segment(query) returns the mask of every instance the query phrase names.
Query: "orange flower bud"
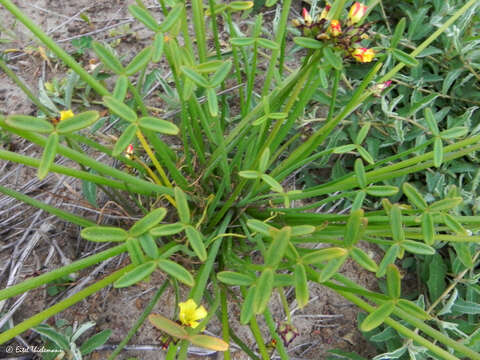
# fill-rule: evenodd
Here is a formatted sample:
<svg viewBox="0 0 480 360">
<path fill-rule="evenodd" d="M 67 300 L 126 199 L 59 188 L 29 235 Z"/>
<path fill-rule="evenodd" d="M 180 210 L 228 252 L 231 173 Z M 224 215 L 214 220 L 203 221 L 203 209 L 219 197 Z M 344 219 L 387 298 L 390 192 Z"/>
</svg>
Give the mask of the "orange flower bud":
<svg viewBox="0 0 480 360">
<path fill-rule="evenodd" d="M 130 157 L 132 156 L 134 152 L 134 148 L 132 144 L 129 144 L 126 149 L 125 152 L 128 158 L 132 158 Z"/>
<path fill-rule="evenodd" d="M 353 57 L 359 62 L 365 63 L 370 62 L 372 61 L 375 56 L 375 53 L 373 49 L 361 48 L 356 48 L 352 53 L 352 57 Z"/>
<path fill-rule="evenodd" d="M 340 22 L 337 20 L 332 20 L 329 27 L 329 32 L 335 37 L 336 37 L 342 34 L 341 26 Z"/>
<path fill-rule="evenodd" d="M 350 9 L 348 17 L 351 24 L 355 24 L 361 21 L 362 19 L 365 15 L 367 11 L 368 7 L 358 2 L 355 2 Z"/>
<path fill-rule="evenodd" d="M 329 11 L 331 7 L 328 3 L 323 10 L 320 15 L 320 16 L 319 20 L 326 19 Z"/>
</svg>

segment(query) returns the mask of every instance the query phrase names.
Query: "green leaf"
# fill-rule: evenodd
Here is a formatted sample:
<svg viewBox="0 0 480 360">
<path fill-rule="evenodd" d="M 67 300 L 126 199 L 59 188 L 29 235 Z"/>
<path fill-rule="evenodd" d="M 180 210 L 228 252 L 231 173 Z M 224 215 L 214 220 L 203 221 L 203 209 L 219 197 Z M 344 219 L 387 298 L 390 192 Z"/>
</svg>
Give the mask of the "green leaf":
<svg viewBox="0 0 480 360">
<path fill-rule="evenodd" d="M 442 139 L 439 137 L 435 137 L 434 141 L 433 154 L 433 163 L 436 168 L 440 167 L 443 161 L 443 148 Z"/>
<path fill-rule="evenodd" d="M 54 131 L 54 127 L 49 121 L 31 116 L 21 115 L 12 115 L 7 117 L 5 121 L 7 125 L 17 129 L 39 133 L 50 133 Z"/>
<path fill-rule="evenodd" d="M 214 337 L 206 335 L 200 335 L 196 334 L 198 335 L 193 335 L 188 338 L 188 341 L 197 346 L 216 351 L 220 351 L 223 352 L 228 350 L 229 346 L 226 342 L 219 338 Z"/>
<path fill-rule="evenodd" d="M 159 31 L 159 25 L 158 23 L 152 15 L 145 9 L 137 5 L 130 5 L 128 8 L 131 14 L 138 20 L 143 23 L 146 27 L 155 32 Z"/>
<path fill-rule="evenodd" d="M 253 305 L 254 301 L 254 297 L 256 292 L 256 286 L 254 285 L 249 288 L 249 289 L 242 305 L 240 317 L 240 322 L 244 325 L 249 323 L 251 319 L 254 314 L 254 309 Z"/>
<path fill-rule="evenodd" d="M 149 213 L 139 220 L 130 228 L 129 233 L 132 237 L 137 237 L 145 233 L 152 228 L 158 224 L 165 217 L 167 212 L 165 208 L 157 208 Z"/>
<path fill-rule="evenodd" d="M 437 201 L 431 204 L 430 203 L 429 209 L 432 211 L 441 211 L 450 210 L 455 208 L 463 202 L 463 199 L 460 197 L 453 197 L 451 198 L 447 198 L 440 200 Z"/>
<path fill-rule="evenodd" d="M 352 211 L 348 219 L 345 229 L 344 238 L 344 242 L 346 247 L 351 247 L 355 245 L 359 241 L 362 234 L 362 218 L 365 212 L 361 209 L 357 209 L 359 210 Z"/>
<path fill-rule="evenodd" d="M 58 333 L 55 329 L 46 324 L 41 324 L 32 329 L 36 332 L 47 338 L 56 344 L 60 349 L 69 351 L 70 347 L 70 343 L 68 339 L 62 334 Z"/>
<path fill-rule="evenodd" d="M 335 154 L 340 154 L 353 151 L 354 150 L 358 147 L 357 146 L 353 144 L 348 144 L 350 145 L 345 145 L 337 147 L 333 150 L 334 155 Z"/>
<path fill-rule="evenodd" d="M 270 186 L 271 190 L 277 192 L 282 193 L 283 191 L 283 189 L 281 185 L 272 177 L 266 174 L 262 174 L 261 176 L 262 180 Z"/>
<path fill-rule="evenodd" d="M 210 81 L 210 86 L 213 87 L 218 87 L 225 79 L 229 73 L 231 69 L 232 65 L 232 61 L 226 61 L 221 64 L 213 75 Z"/>
<path fill-rule="evenodd" d="M 218 105 L 218 101 L 216 93 L 214 89 L 212 88 L 207 88 L 207 98 L 208 106 L 210 114 L 214 117 L 218 116 L 218 110 L 219 112 Z"/>
<path fill-rule="evenodd" d="M 115 280 L 114 287 L 117 288 L 121 288 L 130 286 L 137 283 L 141 281 L 147 277 L 154 272 L 157 266 L 154 261 L 150 261 L 145 263 L 138 266 L 125 274 L 116 281 Z"/>
<path fill-rule="evenodd" d="M 272 230 L 273 228 L 267 224 L 259 220 L 255 219 L 248 219 L 247 222 L 247 226 L 252 230 L 263 235 L 268 237 L 272 236 Z"/>
<path fill-rule="evenodd" d="M 393 205 L 389 215 L 390 219 L 390 223 L 392 234 L 392 236 L 395 242 L 400 242 L 404 240 L 405 238 L 402 221 L 401 208 L 397 205 Z"/>
<path fill-rule="evenodd" d="M 289 274 L 280 274 L 276 273 L 274 279 L 274 287 L 280 287 L 293 286 L 294 284 L 294 278 Z"/>
<path fill-rule="evenodd" d="M 397 306 L 404 311 L 417 318 L 423 321 L 432 318 L 425 311 L 413 302 L 405 299 L 398 299 L 397 302 Z"/>
<path fill-rule="evenodd" d="M 132 143 L 132 142 L 135 137 L 137 129 L 137 125 L 135 124 L 130 124 L 124 131 L 123 133 L 118 139 L 116 143 L 112 152 L 112 155 L 115 157 L 121 154 L 130 143 Z"/>
<path fill-rule="evenodd" d="M 458 126 L 459 127 L 454 127 L 440 132 L 440 137 L 443 139 L 455 139 L 463 137 L 469 132 L 469 128 L 468 127 Z"/>
<path fill-rule="evenodd" d="M 307 254 L 302 257 L 302 262 L 305 264 L 320 264 L 320 263 L 345 256 L 348 252 L 344 248 L 336 247 L 331 247 L 323 249 L 316 250 Z"/>
<path fill-rule="evenodd" d="M 137 238 L 133 238 L 129 237 L 126 242 L 126 244 L 130 259 L 133 265 L 138 266 L 144 263 L 145 261 L 145 257 L 140 246 Z"/>
<path fill-rule="evenodd" d="M 360 188 L 365 188 L 367 184 L 367 180 L 365 170 L 363 163 L 363 161 L 359 158 L 357 158 L 354 164 L 354 171 L 355 169 L 356 178 Z"/>
<path fill-rule="evenodd" d="M 256 38 L 256 42 L 259 46 L 272 50 L 277 50 L 280 48 L 278 44 L 275 42 L 267 39 L 261 38 Z"/>
<path fill-rule="evenodd" d="M 37 173 L 38 178 L 41 180 L 45 178 L 50 168 L 54 161 L 59 140 L 59 135 L 56 133 L 51 133 L 48 137 L 46 141 L 45 147 L 41 158 Z"/>
<path fill-rule="evenodd" d="M 417 208 L 421 210 L 425 210 L 427 208 L 427 204 L 423 197 L 417 189 L 412 185 L 408 183 L 404 183 L 402 187 L 404 194 L 406 195 L 409 200 L 409 202 Z"/>
<path fill-rule="evenodd" d="M 385 320 L 393 311 L 395 307 L 394 302 L 388 301 L 381 305 L 374 311 L 368 315 L 362 323 L 360 327 L 360 331 L 366 332 L 370 331 L 381 325 Z"/>
<path fill-rule="evenodd" d="M 59 134 L 64 134 L 73 132 L 87 127 L 91 125 L 96 122 L 99 118 L 99 113 L 96 111 L 87 111 L 76 115 L 72 117 L 59 122 L 56 128 Z"/>
<path fill-rule="evenodd" d="M 179 281 L 191 287 L 193 287 L 195 283 L 193 276 L 182 266 L 172 261 L 168 260 L 160 259 L 162 260 L 158 260 L 158 267 L 165 272 L 175 278 Z"/>
<path fill-rule="evenodd" d="M 434 215 L 429 212 L 424 212 L 422 216 L 422 233 L 424 237 L 424 240 L 425 244 L 429 245 L 433 245 L 435 241 L 435 236 Z"/>
<path fill-rule="evenodd" d="M 392 196 L 397 194 L 399 190 L 398 187 L 394 186 L 384 185 L 376 185 L 366 188 L 365 190 L 367 194 L 372 196 L 379 197 L 387 197 Z"/>
<path fill-rule="evenodd" d="M 325 59 L 327 64 L 328 64 L 337 70 L 342 70 L 342 58 L 337 54 L 329 47 L 325 47 L 323 52 L 324 58 Z"/>
<path fill-rule="evenodd" d="M 406 251 L 417 254 L 424 255 L 432 255 L 435 253 L 435 249 L 425 243 L 411 240 L 403 240 L 405 241 L 401 242 L 401 247 L 405 249 Z"/>
<path fill-rule="evenodd" d="M 406 53 L 401 50 L 395 48 L 391 50 L 393 57 L 397 60 L 401 62 L 410 67 L 415 67 L 419 65 L 419 63 L 414 57 L 409 54 Z"/>
<path fill-rule="evenodd" d="M 252 278 L 251 276 L 236 272 L 230 271 L 222 271 L 218 273 L 217 274 L 217 279 L 222 282 L 229 285 L 236 286 L 249 286 L 253 283 L 255 282 L 255 278 Z"/>
<path fill-rule="evenodd" d="M 305 268 L 303 264 L 296 264 L 294 268 L 294 275 L 295 291 L 297 302 L 300 308 L 303 308 L 308 303 L 309 297 L 309 292 L 306 272 Z"/>
<path fill-rule="evenodd" d="M 430 296 L 429 297 L 432 302 L 439 298 L 447 286 L 445 281 L 447 277 L 447 267 L 441 255 L 437 253 L 433 255 L 430 263 L 428 269 L 429 276 L 427 281 L 427 285 L 429 292 Z"/>
<path fill-rule="evenodd" d="M 401 294 L 401 276 L 399 271 L 397 267 L 393 264 L 389 264 L 387 267 L 386 273 L 387 295 L 392 299 L 399 299 Z"/>
<path fill-rule="evenodd" d="M 114 98 L 121 102 L 125 99 L 127 93 L 128 85 L 128 80 L 127 76 L 123 75 L 122 75 L 117 78 L 117 79 L 114 90 L 113 95 Z"/>
<path fill-rule="evenodd" d="M 385 254 L 381 262 L 380 262 L 378 270 L 376 274 L 377 277 L 383 277 L 385 274 L 387 267 L 389 264 L 393 264 L 397 257 L 400 251 L 401 250 L 399 244 L 395 244 L 389 248 Z"/>
<path fill-rule="evenodd" d="M 125 69 L 125 74 L 129 76 L 133 75 L 148 65 L 153 54 L 153 50 L 151 46 L 147 46 L 149 47 L 146 47 L 135 56 L 127 66 Z"/>
<path fill-rule="evenodd" d="M 363 204 L 364 201 L 366 197 L 366 192 L 363 190 L 359 190 L 361 191 L 357 191 L 357 193 L 352 204 L 351 209 L 353 211 L 355 211 L 362 208 Z"/>
<path fill-rule="evenodd" d="M 195 66 L 195 71 L 199 73 L 212 73 L 216 72 L 219 67 L 225 63 L 224 61 L 218 60 L 210 60 Z"/>
<path fill-rule="evenodd" d="M 105 65 L 114 72 L 119 75 L 124 73 L 124 69 L 121 63 L 115 56 L 112 52 L 98 42 L 93 41 L 92 44 L 92 48 L 95 52 L 101 61 Z"/>
<path fill-rule="evenodd" d="M 192 226 L 187 226 L 185 229 L 186 234 L 192 248 L 195 253 L 200 260 L 200 261 L 204 262 L 207 258 L 207 254 L 202 234 Z"/>
<path fill-rule="evenodd" d="M 355 247 L 350 250 L 350 255 L 353 260 L 354 260 L 361 266 L 367 270 L 373 272 L 377 272 L 378 270 L 378 266 L 375 261 L 368 256 L 364 251 L 360 249 Z"/>
<path fill-rule="evenodd" d="M 153 49 L 152 60 L 155 64 L 156 63 L 160 61 L 162 57 L 164 48 L 164 34 L 162 33 L 157 33 L 155 36 L 153 44 Z"/>
<path fill-rule="evenodd" d="M 280 263 L 283 258 L 287 248 L 290 241 L 291 231 L 291 227 L 284 227 L 273 235 L 273 240 L 268 249 L 265 255 L 265 265 L 274 268 Z"/>
<path fill-rule="evenodd" d="M 150 230 L 150 234 L 155 237 L 173 235 L 178 233 L 184 230 L 185 226 L 184 224 L 180 223 L 172 223 L 174 224 L 169 224 L 161 225 Z"/>
<path fill-rule="evenodd" d="M 253 306 L 255 314 L 260 314 L 264 312 L 267 306 L 273 289 L 274 277 L 274 273 L 272 269 L 268 268 L 262 271 L 262 273 L 257 283 L 253 302 Z"/>
<path fill-rule="evenodd" d="M 314 49 L 319 49 L 323 48 L 323 43 L 317 40 L 311 38 L 303 37 L 294 37 L 294 42 L 298 45 L 305 48 Z"/>
<path fill-rule="evenodd" d="M 373 165 L 375 162 L 371 155 L 363 148 L 363 147 L 359 146 L 356 148 L 359 154 L 364 160 L 368 162 L 368 163 Z"/>
<path fill-rule="evenodd" d="M 178 187 L 175 187 L 174 191 L 175 199 L 177 206 L 177 211 L 182 223 L 186 224 L 190 224 L 191 219 L 190 218 L 190 212 L 186 196 L 182 189 Z"/>
<path fill-rule="evenodd" d="M 150 314 L 148 317 L 150 323 L 158 329 L 176 338 L 183 339 L 187 339 L 189 335 L 187 331 L 183 327 L 172 321 L 158 314 Z"/>
<path fill-rule="evenodd" d="M 147 256 L 153 259 L 154 259 L 158 258 L 159 254 L 159 250 L 155 240 L 151 234 L 147 233 L 145 233 L 138 237 L 138 239 L 143 250 Z"/>
<path fill-rule="evenodd" d="M 259 165 L 258 169 L 260 173 L 265 173 L 267 169 L 270 156 L 270 149 L 267 147 L 262 153 L 260 158 Z"/>
<path fill-rule="evenodd" d="M 348 255 L 343 255 L 345 256 L 340 257 L 330 260 L 327 264 L 321 271 L 318 278 L 318 282 L 322 283 L 328 280 L 338 272 L 341 267 L 348 257 Z"/>
<path fill-rule="evenodd" d="M 472 255 L 473 255 L 470 249 L 470 244 L 466 243 L 455 243 L 455 242 L 452 244 L 454 248 L 458 258 L 462 263 L 464 265 L 468 268 L 468 269 L 473 268 L 474 264 Z"/>
<path fill-rule="evenodd" d="M 196 84 L 201 87 L 208 88 L 210 85 L 206 79 L 200 74 L 199 74 L 194 70 L 186 66 L 181 66 L 181 70 L 185 75 L 185 76 L 191 80 Z"/>
<path fill-rule="evenodd" d="M 316 226 L 308 225 L 300 225 L 298 226 L 293 226 L 291 229 L 291 236 L 301 236 L 310 234 L 314 232 L 316 228 L 314 227 Z"/>
<path fill-rule="evenodd" d="M 371 123 L 370 122 L 366 122 L 362 127 L 358 133 L 355 139 L 354 143 L 357 145 L 361 145 L 365 139 L 371 127 Z"/>
<path fill-rule="evenodd" d="M 447 213 L 443 213 L 443 217 L 445 225 L 453 231 L 458 234 L 465 235 L 467 234 L 467 232 L 463 227 L 454 217 Z"/>
<path fill-rule="evenodd" d="M 404 17 L 398 22 L 390 41 L 390 48 L 396 48 L 405 30 L 406 24 L 406 18 Z"/>
<path fill-rule="evenodd" d="M 105 344 L 108 340 L 112 333 L 112 331 L 108 329 L 100 332 L 94 335 L 88 339 L 81 345 L 79 349 L 81 354 L 85 356 L 89 354 L 99 347 Z"/>
<path fill-rule="evenodd" d="M 255 39 L 254 38 L 246 37 L 234 37 L 230 39 L 231 44 L 235 46 L 239 46 L 241 47 L 246 46 L 250 46 L 254 44 L 255 43 Z"/>
<path fill-rule="evenodd" d="M 429 127 L 429 130 L 433 133 L 431 134 L 435 136 L 439 135 L 439 131 L 438 127 L 437 122 L 431 109 L 432 108 L 425 108 L 424 111 L 424 117 L 428 127 Z"/>
<path fill-rule="evenodd" d="M 146 129 L 165 134 L 173 135 L 177 135 L 179 132 L 179 128 L 174 124 L 168 121 L 164 120 L 154 117 L 141 117 L 138 122 L 139 126 Z"/>
<path fill-rule="evenodd" d="M 252 1 L 232 1 L 228 3 L 228 6 L 229 10 L 234 11 L 244 11 L 249 9 L 252 8 Z"/>
<path fill-rule="evenodd" d="M 80 234 L 85 239 L 90 241 L 99 242 L 121 242 L 126 241 L 128 237 L 128 233 L 124 230 L 120 228 L 115 227 L 97 226 L 89 227 L 82 230 Z"/>
<path fill-rule="evenodd" d="M 246 171 L 241 171 L 239 172 L 239 176 L 244 178 L 251 179 L 256 179 L 260 177 L 261 175 L 258 171 L 250 170 L 244 170 Z"/>
<path fill-rule="evenodd" d="M 111 110 L 111 112 L 117 115 L 123 119 L 133 123 L 137 121 L 137 114 L 128 106 L 122 102 L 113 97 L 109 96 L 104 96 L 103 99 L 105 106 Z"/>
<path fill-rule="evenodd" d="M 160 26 L 159 30 L 164 33 L 169 31 L 179 20 L 180 22 L 180 17 L 182 14 L 184 8 L 184 4 L 181 2 L 175 5 L 170 11 L 164 21 Z"/>
</svg>

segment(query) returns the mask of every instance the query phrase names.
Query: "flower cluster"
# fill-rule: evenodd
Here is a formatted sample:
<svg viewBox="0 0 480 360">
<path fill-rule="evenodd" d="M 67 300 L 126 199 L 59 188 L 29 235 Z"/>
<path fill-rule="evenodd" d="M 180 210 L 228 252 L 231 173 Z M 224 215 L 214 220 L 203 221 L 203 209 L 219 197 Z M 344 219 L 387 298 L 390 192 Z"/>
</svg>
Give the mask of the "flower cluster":
<svg viewBox="0 0 480 360">
<path fill-rule="evenodd" d="M 328 3 L 319 15 L 312 16 L 306 8 L 302 9 L 302 18 L 293 20 L 293 25 L 301 30 L 304 36 L 308 37 L 312 37 L 320 41 L 332 44 L 336 48 L 343 50 L 345 55 L 363 63 L 371 62 L 375 57 L 375 53 L 373 49 L 364 48 L 359 45 L 361 41 L 368 38 L 368 31 L 372 23 L 361 23 L 367 13 L 368 7 L 361 3 L 355 2 L 349 10 L 348 19 L 343 23 L 337 19 L 333 19 L 329 21 L 328 17 L 331 7 Z"/>
</svg>

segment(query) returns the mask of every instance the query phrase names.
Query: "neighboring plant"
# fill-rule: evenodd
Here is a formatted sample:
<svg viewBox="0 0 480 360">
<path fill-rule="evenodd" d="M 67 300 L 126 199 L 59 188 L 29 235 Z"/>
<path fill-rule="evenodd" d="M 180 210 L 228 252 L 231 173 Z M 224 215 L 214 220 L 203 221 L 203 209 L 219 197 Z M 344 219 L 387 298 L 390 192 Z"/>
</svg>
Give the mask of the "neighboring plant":
<svg viewBox="0 0 480 360">
<path fill-rule="evenodd" d="M 305 52 L 299 67 L 284 77 L 287 48 L 287 26 L 292 0 L 284 0 L 272 40 L 264 37 L 262 15 L 256 17 L 249 36 L 243 36 L 233 22 L 233 13 L 250 9 L 254 3 L 242 1 L 223 2 L 192 0 L 190 17 L 184 1 L 159 1 L 163 14 L 162 22 L 139 1 L 128 8 L 133 16 L 153 33 L 153 41 L 125 65 L 110 47 L 95 41 L 90 44 L 100 63 L 88 72 L 49 38 L 9 0 L 0 3 L 34 33 L 38 39 L 71 70 L 68 81 L 46 86 L 55 101 L 37 98 L 0 59 L 3 69 L 38 107 L 38 116 L 12 114 L 0 117 L 0 127 L 44 148 L 41 160 L 0 149 L 1 159 L 37 167 L 39 179 L 53 172 L 82 179 L 87 199 L 95 205 L 97 187 L 139 219 L 133 223 L 100 225 L 2 186 L 0 191 L 82 227 L 81 236 L 88 241 L 116 244 L 104 251 L 0 291 L 2 301 L 123 253 L 127 253 L 131 263 L 0 335 L 1 344 L 112 283 L 118 289 L 147 280 L 157 270 L 169 276 L 110 359 L 114 359 L 146 319 L 168 335 L 166 359 L 186 359 L 189 343 L 224 353 L 224 359 L 230 359 L 229 343 L 234 342 L 253 359 L 270 359 L 275 351 L 281 359 L 288 359 L 287 348 L 298 333 L 292 323 L 285 287 L 294 287 L 297 304 L 303 308 L 309 301 L 309 281 L 328 287 L 369 313 L 361 322 L 360 329 L 368 333 L 384 326 L 405 339 L 404 347 L 437 359 L 480 359 L 473 341 L 479 329 L 468 329 L 469 341 L 457 341 L 459 333 L 446 332 L 431 309 L 404 297 L 397 261 L 415 255 L 434 273 L 444 244 L 452 244 L 450 255 L 459 259 L 455 265 L 476 279 L 477 255 L 472 255 L 480 237 L 477 233 L 480 217 L 461 212 L 462 198 L 455 190 L 433 198 L 422 193 L 414 177 L 480 151 L 480 136 L 459 122 L 443 122 L 443 111 L 434 109 L 433 98 L 419 100 L 404 117 L 423 109 L 423 142 L 412 144 L 391 136 L 383 151 L 378 141 L 372 145 L 372 129 L 383 130 L 377 124 L 357 118 L 357 108 L 369 114 L 379 100 L 385 104 L 385 94 L 405 66 L 417 69 L 419 56 L 456 21 L 464 21 L 475 8 L 476 0 L 467 1 L 410 53 L 397 48 L 406 30 L 406 20 L 399 21 L 388 44 L 376 46 L 371 23 L 365 21 L 373 6 L 337 0 L 317 14 L 305 10 L 292 31 L 297 31 L 294 53 Z M 169 65 L 174 86 L 160 79 L 167 105 L 179 106 L 179 121 L 158 118 L 158 111 L 145 103 L 153 80 L 158 77 L 152 68 L 163 59 Z M 191 289 L 172 318 L 150 312 L 169 284 L 178 292 L 180 283 Z M 287 181 L 318 161 L 335 164 L 330 178 L 296 189 Z M 100 143 L 94 132 L 102 121 L 99 112 L 88 108 L 98 98 L 122 131 L 114 143 Z M 369 291 L 339 272 L 348 258 L 378 277 L 382 292 Z M 323 125 L 303 133 L 296 131 L 298 121 L 314 100 L 327 103 L 328 111 Z M 250 349 L 234 333 L 228 304 L 231 298 L 240 300 L 239 322 L 249 326 L 258 349 Z M 280 296 L 288 321 L 276 324 L 267 305 L 275 292 Z M 222 338 L 200 334 L 215 315 L 222 323 Z M 220 17 L 229 31 L 231 51 L 222 51 L 217 22 Z M 109 155 L 125 165 L 121 170 L 95 160 L 89 150 Z M 73 88 L 81 88 L 84 82 L 82 101 L 86 109 L 71 110 Z M 378 263 L 361 248 L 364 242 L 377 245 L 383 256 Z M 265 343 L 257 321 L 262 316 L 273 341 Z M 56 154 L 67 157 L 80 167 L 55 165 Z M 433 281 L 430 301 L 442 301 L 445 296 Z M 257 65 L 265 51 L 269 53 L 268 69 L 263 74 Z M 334 211 L 336 201 L 345 201 L 347 213 Z M 387 106 L 389 114 L 398 117 L 394 112 L 398 99 Z M 346 76 L 361 70 L 352 86 Z M 115 81 L 111 90 L 101 81 L 107 77 Z M 174 137 L 182 146 L 171 146 L 166 136 Z M 188 19 L 192 19 L 195 38 L 190 36 Z M 329 212 L 307 212 L 330 205 Z M 207 48 L 208 35 L 212 35 L 214 49 Z M 348 137 L 337 131 L 348 126 Z M 260 78 L 264 87 L 254 90 Z M 300 199 L 304 206 L 291 206 Z M 337 356 L 351 356 L 338 350 Z M 403 136 L 403 129 L 394 129 Z"/>
<path fill-rule="evenodd" d="M 77 345 L 79 338 L 88 330 L 95 326 L 95 322 L 87 322 L 75 327 L 69 326 L 67 322 L 63 320 L 58 320 L 55 328 L 47 324 L 43 324 L 36 326 L 33 330 L 40 334 L 45 343 L 45 350 L 40 351 L 43 360 L 65 359 L 72 360 L 82 360 L 84 356 L 88 355 L 107 341 L 111 334 L 111 330 L 105 330 L 93 335 L 81 343 L 81 345 Z"/>
</svg>

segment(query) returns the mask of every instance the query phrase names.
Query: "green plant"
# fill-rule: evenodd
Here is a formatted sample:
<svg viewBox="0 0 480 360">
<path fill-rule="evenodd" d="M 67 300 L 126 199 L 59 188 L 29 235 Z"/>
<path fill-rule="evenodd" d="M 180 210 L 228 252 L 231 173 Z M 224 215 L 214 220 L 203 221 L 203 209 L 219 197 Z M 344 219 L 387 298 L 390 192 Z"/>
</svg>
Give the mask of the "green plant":
<svg viewBox="0 0 480 360">
<path fill-rule="evenodd" d="M 309 281 L 327 286 L 369 313 L 361 323 L 361 329 L 369 332 L 385 324 L 429 356 L 444 359 L 480 359 L 476 346 L 440 329 L 436 316 L 402 295 L 400 271 L 394 263 L 411 253 L 438 262 L 439 249 L 448 242 L 467 270 L 475 275 L 476 257 L 468 256 L 480 239 L 477 233 L 480 217 L 458 211 L 463 199 L 454 191 L 440 199 L 428 198 L 405 179 L 473 154 L 480 149 L 480 135 L 469 132 L 457 122 L 442 124 L 443 112 L 432 107 L 433 96 L 416 100 L 408 109 L 409 117 L 424 108 L 423 142 L 405 144 L 403 128 L 395 127 L 397 138 L 383 151 L 370 129 L 382 130 L 378 124 L 358 119 L 357 109 L 369 110 L 384 92 L 406 66 L 416 69 L 420 64 L 417 58 L 453 24 L 475 10 L 476 0 L 467 1 L 410 53 L 397 48 L 407 26 L 401 19 L 388 42 L 380 46 L 363 36 L 371 29 L 364 16 L 345 16 L 347 1 L 336 0 L 328 11 L 317 18 L 305 11 L 297 23 L 296 52 L 306 48 L 300 67 L 284 76 L 288 16 L 292 0 L 284 0 L 274 39 L 263 38 L 261 15 L 257 15 L 249 37 L 239 35 L 231 14 L 251 9 L 252 2 L 236 1 L 225 3 L 191 1 L 194 40 L 189 32 L 184 1 L 159 1 L 164 15 L 162 23 L 139 1 L 129 7 L 131 14 L 154 34 L 151 42 L 126 65 L 109 47 L 95 41 L 91 44 L 104 69 L 116 82 L 110 91 L 97 75 L 88 73 L 23 14 L 10 0 L 0 0 L 1 4 L 34 33 L 70 70 L 102 99 L 101 103 L 124 127 L 115 145 L 105 144 L 82 130 L 96 126 L 101 114 L 93 109 L 63 116 L 43 104 L 3 63 L 3 68 L 38 107 L 40 116 L 0 115 L 0 127 L 45 148 L 41 160 L 1 150 L 0 158 L 36 167 L 41 179 L 51 172 L 65 174 L 95 184 L 134 215 L 144 215 L 131 226 L 99 226 L 82 217 L 48 205 L 2 186 L 0 191 L 82 227 L 81 236 L 88 241 L 118 243 L 107 250 L 0 291 L 1 301 L 127 251 L 131 263 L 92 285 L 0 334 L 3 343 L 108 285 L 127 287 L 148 279 L 156 270 L 166 273 L 171 280 L 160 289 L 124 342 L 123 346 L 148 316 L 151 323 L 174 338 L 168 347 L 167 359 L 186 359 L 189 343 L 225 352 L 225 359 L 231 359 L 227 344 L 234 340 L 251 358 L 259 358 L 235 334 L 230 326 L 227 300 L 231 294 L 243 299 L 239 321 L 250 327 L 262 359 L 271 358 L 256 318 L 263 316 L 281 359 L 288 359 L 285 336 L 295 334 L 291 320 L 277 328 L 267 305 L 273 293 L 278 291 L 288 317 L 290 309 L 283 288 L 293 286 L 299 306 L 309 303 Z M 171 104 L 180 106 L 178 127 L 173 121 L 157 118 L 145 102 L 150 80 L 149 65 L 166 59 L 176 87 L 166 86 Z M 181 320 L 182 325 L 158 314 L 149 314 L 168 283 L 178 291 L 179 282 L 191 288 L 188 299 L 193 302 L 191 321 Z M 318 161 L 337 161 L 331 179 L 297 191 L 284 180 Z M 386 282 L 382 293 L 371 292 L 338 273 L 348 258 Z M 327 103 L 328 111 L 324 124 L 305 135 L 295 132 L 296 122 L 313 100 Z M 138 172 L 134 174 L 103 164 L 79 149 L 81 144 L 106 154 Z M 348 214 L 306 212 L 337 200 L 346 200 L 350 209 Z M 231 51 L 222 52 L 216 18 L 223 17 L 231 35 Z M 199 334 L 213 316 L 218 316 L 222 324 L 222 339 Z M 363 242 L 375 243 L 385 256 L 378 264 L 358 245 Z M 54 164 L 56 154 L 69 158 L 80 165 L 79 169 Z M 263 51 L 269 52 L 269 66 L 264 74 L 255 66 Z M 241 83 L 244 77 L 247 83 L 234 95 L 225 91 L 232 80 Z M 178 136 L 180 148 L 169 147 L 166 136 Z M 213 35 L 214 51 L 207 47 L 207 33 Z M 392 115 L 396 105 L 387 104 L 381 108 Z M 265 80 L 258 92 L 253 89 L 260 76 Z M 207 314 L 194 306 L 209 302 Z M 337 131 L 352 122 L 345 137 Z M 305 205 L 292 208 L 291 203 L 301 199 Z M 369 12 L 378 3 L 372 0 Z M 347 75 L 356 81 L 350 85 Z M 323 244 L 322 250 L 311 246 Z"/>
<path fill-rule="evenodd" d="M 63 320 L 57 320 L 55 328 L 47 324 L 43 324 L 36 326 L 33 330 L 40 334 L 45 343 L 45 348 L 49 350 L 41 353 L 43 360 L 51 360 L 61 358 L 76 360 L 81 360 L 85 356 L 92 352 L 107 341 L 111 334 L 111 330 L 104 330 L 85 339 L 79 347 L 76 343 L 81 336 L 96 324 L 92 322 L 83 323 L 76 328 L 69 326 L 67 322 Z"/>
</svg>

